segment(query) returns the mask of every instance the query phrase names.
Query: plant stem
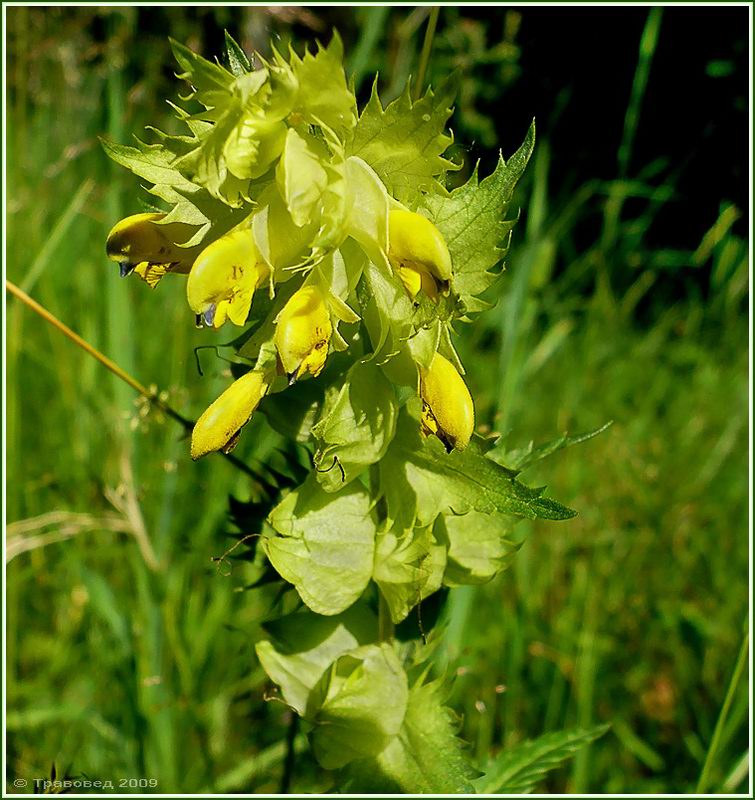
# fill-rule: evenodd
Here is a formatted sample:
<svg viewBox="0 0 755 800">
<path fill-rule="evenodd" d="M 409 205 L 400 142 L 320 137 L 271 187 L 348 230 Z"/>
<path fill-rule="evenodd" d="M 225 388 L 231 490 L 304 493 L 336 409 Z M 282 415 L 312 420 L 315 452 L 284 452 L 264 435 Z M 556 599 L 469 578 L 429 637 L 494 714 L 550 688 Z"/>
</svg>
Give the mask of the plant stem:
<svg viewBox="0 0 755 800">
<path fill-rule="evenodd" d="M 378 609 L 378 637 L 380 642 L 386 642 L 392 640 L 394 635 L 394 626 L 388 605 L 381 591 L 378 589 L 379 600 Z"/>
<path fill-rule="evenodd" d="M 713 735 L 697 785 L 695 794 L 705 794 L 710 782 L 711 773 L 719 747 L 724 726 L 734 699 L 735 692 L 744 671 L 749 650 L 749 633 L 746 630 L 737 660 L 717 722 L 714 731 Z"/>
<path fill-rule="evenodd" d="M 90 344 L 12 282 L 6 279 L 6 289 L 18 299 L 110 371 L 137 392 L 146 398 L 168 416 L 182 425 L 185 430 L 191 431 L 196 423 L 182 415 L 161 399 L 159 390 L 155 388 L 151 390 L 147 388 L 117 364 Z M 238 469 L 257 481 L 258 477 L 249 467 L 233 455 L 226 453 L 221 454 Z"/>
<path fill-rule="evenodd" d="M 426 32 L 422 50 L 417 78 L 414 89 L 414 99 L 416 100 L 420 98 L 423 89 L 430 57 L 439 14 L 439 6 L 433 6 L 430 10 Z"/>
<path fill-rule="evenodd" d="M 299 721 L 299 717 L 294 711 L 290 711 L 291 717 L 287 731 L 286 742 L 286 752 L 281 780 L 279 794 L 289 794 L 295 765 L 295 741 L 298 730 Z"/>
</svg>

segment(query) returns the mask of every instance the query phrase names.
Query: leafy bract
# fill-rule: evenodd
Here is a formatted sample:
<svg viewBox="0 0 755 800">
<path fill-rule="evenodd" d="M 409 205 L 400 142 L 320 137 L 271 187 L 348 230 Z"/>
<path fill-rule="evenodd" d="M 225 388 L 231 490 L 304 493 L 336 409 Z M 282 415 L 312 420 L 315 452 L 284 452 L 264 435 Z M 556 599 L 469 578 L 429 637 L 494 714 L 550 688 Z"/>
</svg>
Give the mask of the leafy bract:
<svg viewBox="0 0 755 800">
<path fill-rule="evenodd" d="M 357 363 L 350 370 L 333 403 L 324 410 L 323 418 L 311 429 L 318 443 L 314 461 L 318 468 L 317 479 L 327 492 L 337 491 L 360 475 L 366 467 L 379 461 L 385 453 L 394 434 L 398 409 L 395 391 L 380 369 L 373 362 Z"/>
<path fill-rule="evenodd" d="M 448 543 L 448 562 L 443 579 L 444 583 L 449 586 L 484 583 L 506 568 L 519 546 L 508 537 L 518 518 L 502 514 L 485 514 L 472 510 L 463 515 L 445 514 L 443 518 Z"/>
<path fill-rule="evenodd" d="M 393 622 L 398 623 L 407 617 L 412 608 L 440 588 L 446 565 L 446 546 L 435 538 L 431 526 L 410 531 L 400 537 L 390 531 L 380 534 L 377 539 L 373 577 L 386 601 Z"/>
<path fill-rule="evenodd" d="M 458 293 L 467 312 L 477 312 L 491 306 L 478 297 L 495 282 L 501 272 L 493 270 L 506 255 L 511 231 L 517 219 L 504 220 L 515 186 L 523 173 L 534 147 L 535 129 L 533 121 L 522 145 L 507 163 L 500 155 L 496 170 L 480 182 L 477 169 L 466 183 L 445 196 L 438 194 L 428 195 L 424 200 L 424 205 L 430 212 L 433 221 L 443 235 L 450 251 L 453 265 L 453 290 Z"/>
<path fill-rule="evenodd" d="M 343 65 L 343 45 L 339 35 L 335 32 L 327 48 L 318 43 L 317 54 L 311 54 L 308 50 L 301 59 L 292 49 L 290 55 L 290 65 L 299 85 L 298 95 L 292 110 L 294 114 L 299 114 L 304 122 L 318 125 L 323 123 L 341 136 L 355 125 L 356 119 L 356 99 L 347 86 Z"/>
<path fill-rule="evenodd" d="M 422 440 L 417 417 L 404 408 L 399 416 L 396 434 L 380 467 L 381 479 L 387 505 L 389 522 L 404 528 L 430 525 L 441 511 L 460 515 L 473 510 L 485 514 L 511 514 L 525 518 L 568 519 L 576 514 L 561 504 L 542 496 L 544 488 L 532 489 L 516 480 L 517 473 L 498 464 L 488 457 L 479 438 L 474 436 L 466 450 L 447 453 L 440 441 L 433 437 Z"/>
<path fill-rule="evenodd" d="M 392 646 L 386 643 L 365 646 L 341 655 L 324 675 L 312 693 L 307 715 L 315 725 L 312 735 L 312 745 L 315 756 L 322 766 L 328 769 L 340 768 L 354 760 L 379 753 L 399 732 L 407 709 L 408 689 L 407 676 Z"/>
<path fill-rule="evenodd" d="M 470 765 L 455 734 L 458 724 L 445 704 L 447 689 L 440 680 L 424 683 L 421 678 L 410 689 L 405 717 L 399 733 L 377 756 L 352 762 L 345 771 L 345 791 L 379 793 L 426 793 L 431 794 L 474 793 L 473 779 L 478 774 Z"/>
<path fill-rule="evenodd" d="M 548 772 L 556 768 L 582 748 L 607 732 L 609 725 L 599 725 L 591 728 L 562 731 L 546 734 L 532 741 L 525 741 L 507 749 L 489 764 L 483 776 L 473 782 L 479 794 L 524 794 L 532 791 Z"/>
<path fill-rule="evenodd" d="M 355 602 L 367 586 L 372 572 L 376 526 L 369 493 L 363 486 L 352 483 L 336 494 L 328 494 L 317 482 L 313 474 L 303 484 L 289 494 L 270 514 L 269 523 L 279 535 L 262 539 L 265 551 L 274 567 L 284 579 L 293 584 L 306 605 L 318 614 L 334 615 L 343 611 Z"/>
<path fill-rule="evenodd" d="M 361 114 L 347 146 L 347 155 L 358 156 L 373 168 L 390 194 L 401 202 L 415 208 L 420 204 L 423 191 L 444 192 L 442 180 L 448 170 L 457 168 L 454 163 L 442 156 L 454 140 L 445 130 L 446 123 L 451 114 L 451 87 L 447 83 L 436 95 L 430 88 L 421 99 L 412 102 L 409 84 L 402 95 L 383 109 L 374 83 L 370 99 Z"/>
<path fill-rule="evenodd" d="M 340 615 L 326 617 L 307 611 L 296 612 L 266 623 L 264 629 L 270 638 L 256 643 L 256 653 L 266 673 L 280 687 L 283 699 L 301 715 L 305 715 L 311 691 L 334 660 L 344 653 L 371 641 L 376 631 L 377 621 L 373 613 L 363 605 L 357 604 Z"/>
<path fill-rule="evenodd" d="M 586 441 L 602 433 L 611 426 L 613 422 L 609 422 L 597 428 L 582 434 L 570 435 L 566 433 L 547 443 L 535 447 L 531 441 L 525 449 L 505 452 L 495 447 L 490 453 L 490 457 L 500 463 L 505 464 L 510 468 L 522 471 L 560 450 Z"/>
</svg>

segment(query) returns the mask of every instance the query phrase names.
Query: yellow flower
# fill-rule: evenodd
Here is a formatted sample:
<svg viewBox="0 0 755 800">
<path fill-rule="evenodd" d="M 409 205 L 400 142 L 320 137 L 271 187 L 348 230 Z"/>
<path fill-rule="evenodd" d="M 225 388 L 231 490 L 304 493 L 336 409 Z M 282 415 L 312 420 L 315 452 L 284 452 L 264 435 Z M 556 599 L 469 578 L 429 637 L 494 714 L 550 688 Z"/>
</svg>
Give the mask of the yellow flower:
<svg viewBox="0 0 755 800">
<path fill-rule="evenodd" d="M 414 299 L 421 288 L 431 299 L 436 299 L 440 290 L 446 291 L 452 272 L 451 257 L 443 237 L 434 224 L 420 214 L 403 210 L 391 210 L 389 214 L 389 242 L 388 255 L 391 263 L 410 296 Z"/>
<path fill-rule="evenodd" d="M 205 411 L 194 426 L 191 443 L 191 458 L 196 460 L 209 453 L 220 450 L 226 453 L 230 452 L 237 443 L 241 430 L 248 421 L 267 391 L 269 385 L 260 371 L 250 371 L 238 379 L 215 400 Z"/>
<path fill-rule="evenodd" d="M 474 407 L 470 393 L 463 379 L 454 366 L 444 357 L 436 353 L 428 369 L 420 369 L 420 394 L 423 402 L 421 424 L 422 434 L 427 435 L 436 435 L 446 447 L 448 453 L 453 449 L 463 450 L 469 443 L 474 427 Z"/>
<path fill-rule="evenodd" d="M 152 289 L 167 272 L 188 273 L 200 247 L 183 248 L 180 244 L 187 241 L 196 230 L 195 226 L 179 222 L 160 224 L 166 215 L 161 213 L 142 213 L 130 216 L 118 222 L 112 229 L 107 238 L 106 247 L 107 257 L 120 264 L 120 275 L 124 277 L 135 271 Z"/>
<path fill-rule="evenodd" d="M 234 325 L 243 326 L 250 312 L 254 292 L 268 277 L 270 270 L 259 254 L 250 228 L 245 228 L 225 235 L 205 248 L 197 258 L 190 272 L 187 287 L 188 302 L 197 317 L 208 325 L 218 329 L 228 318 Z"/>
<path fill-rule="evenodd" d="M 316 285 L 307 285 L 298 290 L 288 301 L 278 316 L 274 340 L 281 363 L 291 383 L 309 371 L 315 378 L 323 369 L 327 357 L 329 344 L 332 333 L 332 325 L 329 311 L 321 290 Z"/>
</svg>

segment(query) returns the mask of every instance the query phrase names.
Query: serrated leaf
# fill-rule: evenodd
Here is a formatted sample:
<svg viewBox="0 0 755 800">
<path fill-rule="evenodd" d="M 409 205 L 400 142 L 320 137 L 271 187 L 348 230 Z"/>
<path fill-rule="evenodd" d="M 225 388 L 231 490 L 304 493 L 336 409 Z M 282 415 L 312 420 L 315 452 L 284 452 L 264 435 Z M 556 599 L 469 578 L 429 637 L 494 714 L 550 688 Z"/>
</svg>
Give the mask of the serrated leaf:
<svg viewBox="0 0 755 800">
<path fill-rule="evenodd" d="M 154 184 L 148 191 L 173 207 L 166 217 L 166 222 L 176 221 L 198 226 L 198 232 L 184 244 L 189 247 L 214 240 L 240 223 L 247 214 L 248 210 L 232 208 L 211 195 L 208 191 L 188 180 L 173 165 L 174 158 L 171 150 L 162 144 L 150 145 L 137 139 L 137 148 L 101 140 L 103 148 L 108 156 L 137 175 Z"/>
<path fill-rule="evenodd" d="M 444 191 L 440 181 L 448 171 L 457 167 L 442 155 L 452 143 L 453 139 L 444 129 L 452 110 L 449 106 L 451 99 L 446 91 L 442 90 L 436 95 L 430 88 L 421 99 L 412 102 L 408 84 L 402 95 L 383 109 L 374 83 L 370 99 L 361 114 L 347 146 L 347 156 L 358 156 L 371 166 L 384 183 L 389 193 L 401 202 L 413 207 L 419 205 L 423 191 Z"/>
<path fill-rule="evenodd" d="M 506 254 L 511 231 L 517 219 L 504 220 L 515 186 L 522 175 L 534 148 L 535 129 L 534 120 L 521 147 L 506 163 L 500 155 L 496 170 L 480 182 L 477 167 L 467 182 L 446 196 L 436 194 L 427 196 L 423 203 L 430 212 L 433 221 L 443 235 L 452 257 L 453 269 L 453 287 L 468 312 L 478 312 L 490 306 L 478 297 L 495 282 L 501 271 L 494 268 L 501 263 Z"/>
<path fill-rule="evenodd" d="M 484 776 L 474 781 L 477 792 L 481 794 L 524 794 L 532 791 L 548 772 L 556 768 L 582 748 L 606 733 L 610 725 L 600 725 L 589 729 L 581 729 L 548 733 L 534 740 L 520 743 L 506 750 L 488 765 Z"/>
<path fill-rule="evenodd" d="M 398 735 L 376 757 L 354 761 L 346 769 L 344 791 L 357 793 L 362 792 L 392 794 L 461 794 L 474 793 L 472 779 L 479 774 L 470 764 L 455 734 L 459 725 L 450 710 L 445 706 L 446 692 L 440 680 L 424 684 L 418 683 L 410 689 L 405 719 Z"/>
<path fill-rule="evenodd" d="M 399 416 L 396 433 L 385 457 L 380 463 L 381 484 L 384 488 L 389 522 L 397 524 L 402 528 L 430 525 L 440 512 L 464 514 L 472 510 L 485 514 L 511 514 L 526 518 L 567 519 L 576 513 L 553 500 L 542 497 L 543 489 L 532 489 L 519 482 L 514 472 L 496 463 L 485 455 L 486 446 L 475 436 L 465 450 L 448 453 L 435 437 L 421 439 L 418 418 L 404 408 Z"/>
<path fill-rule="evenodd" d="M 610 421 L 602 426 L 582 434 L 570 435 L 566 433 L 550 442 L 534 447 L 532 443 L 527 447 L 521 450 L 514 450 L 506 452 L 497 448 L 491 451 L 490 457 L 498 462 L 506 465 L 510 468 L 521 472 L 535 463 L 546 458 L 560 450 L 586 441 L 602 433 L 614 423 Z"/>
<path fill-rule="evenodd" d="M 399 733 L 406 712 L 408 696 L 407 676 L 392 646 L 386 643 L 368 645 L 341 655 L 326 673 L 312 692 L 307 715 L 315 725 L 311 736 L 314 755 L 325 769 L 341 768 L 353 760 L 377 754 Z"/>
<path fill-rule="evenodd" d="M 233 74 L 223 67 L 204 58 L 181 43 L 173 39 L 169 39 L 174 56 L 183 71 L 178 77 L 189 82 L 198 101 L 207 107 L 211 108 L 221 102 L 232 84 L 234 79 Z"/>
<path fill-rule="evenodd" d="M 270 638 L 257 643 L 255 648 L 258 657 L 268 677 L 280 687 L 284 700 L 301 715 L 305 713 L 311 691 L 331 664 L 341 655 L 371 641 L 376 633 L 377 621 L 374 614 L 363 605 L 356 605 L 342 614 L 332 617 L 326 617 L 307 611 L 296 612 L 267 623 L 263 626 Z"/>
<path fill-rule="evenodd" d="M 325 409 L 323 417 L 314 427 L 312 431 L 318 443 L 314 461 L 318 468 L 317 479 L 327 492 L 337 491 L 356 478 L 370 465 L 380 460 L 385 453 L 395 432 L 398 405 L 393 387 L 374 363 L 357 363 L 350 370 L 332 405 Z"/>
<path fill-rule="evenodd" d="M 343 43 L 335 31 L 327 48 L 318 43 L 317 53 L 313 54 L 307 51 L 302 59 L 292 49 L 290 61 L 291 68 L 299 84 L 299 91 L 292 111 L 294 115 L 299 114 L 306 123 L 318 125 L 323 123 L 341 136 L 356 123 L 356 99 L 347 86 L 343 65 Z"/>
<path fill-rule="evenodd" d="M 327 494 L 318 483 L 313 474 L 303 485 L 289 494 L 271 513 L 269 523 L 279 535 L 262 539 L 266 554 L 275 568 L 284 579 L 293 584 L 305 604 L 316 613 L 330 615 L 341 613 L 356 601 L 368 584 L 372 571 L 376 526 L 369 492 L 360 484 L 351 484 L 336 494 Z"/>
</svg>

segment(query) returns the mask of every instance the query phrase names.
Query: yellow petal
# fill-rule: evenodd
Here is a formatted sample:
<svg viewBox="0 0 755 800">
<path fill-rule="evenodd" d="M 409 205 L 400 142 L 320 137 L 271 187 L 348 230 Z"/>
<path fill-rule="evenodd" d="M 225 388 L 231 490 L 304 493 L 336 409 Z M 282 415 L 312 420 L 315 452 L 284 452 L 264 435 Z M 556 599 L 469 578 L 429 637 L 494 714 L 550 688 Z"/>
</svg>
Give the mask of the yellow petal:
<svg viewBox="0 0 755 800">
<path fill-rule="evenodd" d="M 316 285 L 309 285 L 301 288 L 291 297 L 278 316 L 274 340 L 281 362 L 287 375 L 298 377 L 308 372 L 315 377 L 320 374 L 324 366 L 332 333 L 332 325 L 329 311 L 321 290 Z"/>
<path fill-rule="evenodd" d="M 141 269 L 135 270 L 150 286 L 154 286 L 166 272 L 188 272 L 200 249 L 196 247 L 186 248 L 181 246 L 184 242 L 188 241 L 196 230 L 196 226 L 178 222 L 162 223 L 166 215 L 161 213 L 143 213 L 130 216 L 118 222 L 112 229 L 107 237 L 106 250 L 108 257 L 124 266 L 126 275 L 134 267 L 144 265 Z"/>
<path fill-rule="evenodd" d="M 422 431 L 425 435 L 434 434 L 444 443 L 449 451 L 454 448 L 462 451 L 469 443 L 474 427 L 474 407 L 471 395 L 463 379 L 451 362 L 437 352 L 428 369 L 420 369 L 420 391 L 423 402 Z"/>
<path fill-rule="evenodd" d="M 452 275 L 452 265 L 449 251 L 441 233 L 432 222 L 418 213 L 397 209 L 389 212 L 389 241 L 388 256 L 394 268 L 409 267 L 421 272 L 428 272 L 441 281 L 449 281 Z"/>
<path fill-rule="evenodd" d="M 249 420 L 260 401 L 267 392 L 268 386 L 263 374 L 257 371 L 250 371 L 237 380 L 216 399 L 199 418 L 192 431 L 191 450 L 192 459 L 196 460 L 209 453 L 229 447 L 241 429 Z"/>
<path fill-rule="evenodd" d="M 217 328 L 228 318 L 236 325 L 242 326 L 248 317 L 254 291 L 268 276 L 269 270 L 260 257 L 250 227 L 225 235 L 204 249 L 194 263 L 187 284 L 187 296 L 189 304 L 195 314 L 203 315 L 216 307 L 213 326 Z"/>
</svg>

